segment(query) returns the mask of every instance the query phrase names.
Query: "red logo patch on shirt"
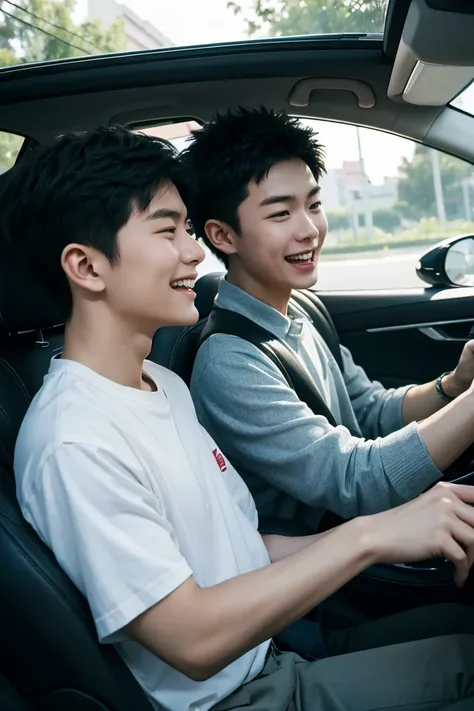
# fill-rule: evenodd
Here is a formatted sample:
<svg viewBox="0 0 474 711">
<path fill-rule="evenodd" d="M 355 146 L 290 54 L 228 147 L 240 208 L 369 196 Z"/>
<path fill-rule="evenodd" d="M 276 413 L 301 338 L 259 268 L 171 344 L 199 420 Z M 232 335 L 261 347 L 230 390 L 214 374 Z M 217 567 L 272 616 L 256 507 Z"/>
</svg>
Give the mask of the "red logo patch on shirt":
<svg viewBox="0 0 474 711">
<path fill-rule="evenodd" d="M 216 447 L 212 452 L 220 469 L 223 473 L 227 471 L 227 467 L 226 462 L 223 456 L 218 450 Z"/>
</svg>

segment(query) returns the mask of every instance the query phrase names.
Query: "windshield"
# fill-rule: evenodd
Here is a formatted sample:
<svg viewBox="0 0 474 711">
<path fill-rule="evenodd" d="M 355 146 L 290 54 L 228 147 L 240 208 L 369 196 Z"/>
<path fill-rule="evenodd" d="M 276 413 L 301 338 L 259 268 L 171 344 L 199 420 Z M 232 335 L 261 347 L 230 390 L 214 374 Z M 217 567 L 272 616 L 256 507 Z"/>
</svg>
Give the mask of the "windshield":
<svg viewBox="0 0 474 711">
<path fill-rule="evenodd" d="M 3 0 L 0 4 L 0 66 L 127 50 L 132 51 L 269 37 L 335 33 L 378 33 L 383 31 L 387 0 L 208 0 L 204 3 L 191 0 L 131 0 L 122 3 L 111 0 Z"/>
<path fill-rule="evenodd" d="M 471 83 L 468 87 L 461 92 L 451 103 L 454 107 L 462 111 L 471 115 L 474 115 L 474 83 Z"/>
</svg>

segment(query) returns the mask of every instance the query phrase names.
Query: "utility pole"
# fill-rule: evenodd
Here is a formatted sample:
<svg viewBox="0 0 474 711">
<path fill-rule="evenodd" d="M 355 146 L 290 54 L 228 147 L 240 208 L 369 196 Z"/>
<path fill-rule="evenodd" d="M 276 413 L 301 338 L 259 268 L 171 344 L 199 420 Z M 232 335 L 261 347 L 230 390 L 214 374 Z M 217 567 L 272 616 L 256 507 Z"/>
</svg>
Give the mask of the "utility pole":
<svg viewBox="0 0 474 711">
<path fill-rule="evenodd" d="M 374 233 L 372 213 L 370 202 L 370 197 L 368 189 L 368 179 L 365 170 L 361 146 L 360 133 L 359 126 L 356 126 L 356 131 L 358 148 L 359 164 L 359 170 L 361 177 L 361 195 L 363 204 L 365 219 L 365 227 L 367 239 L 369 241 L 373 240 Z"/>
<path fill-rule="evenodd" d="M 469 179 L 462 180 L 462 185 L 463 201 L 465 217 L 466 221 L 471 221 L 472 217 L 470 205 L 470 198 L 469 193 L 470 183 Z"/>
<path fill-rule="evenodd" d="M 360 198 L 357 191 L 350 190 L 349 194 L 350 196 L 351 216 L 351 223 L 354 241 L 358 242 L 359 238 L 359 224 L 358 205 L 357 203 Z"/>
<path fill-rule="evenodd" d="M 430 148 L 431 161 L 432 165 L 433 180 L 438 219 L 443 230 L 446 230 L 446 217 L 443 192 L 439 160 L 439 154 L 437 150 Z"/>
</svg>

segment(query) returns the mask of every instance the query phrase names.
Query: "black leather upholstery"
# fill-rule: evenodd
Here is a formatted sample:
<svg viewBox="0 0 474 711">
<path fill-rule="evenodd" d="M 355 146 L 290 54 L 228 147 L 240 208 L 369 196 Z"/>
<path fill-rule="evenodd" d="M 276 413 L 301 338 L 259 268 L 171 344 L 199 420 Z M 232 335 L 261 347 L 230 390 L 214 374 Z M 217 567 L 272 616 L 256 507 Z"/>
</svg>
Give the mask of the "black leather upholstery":
<svg viewBox="0 0 474 711">
<path fill-rule="evenodd" d="M 2 572 L 0 587 L 0 658 L 7 675 L 36 708 L 46 711 L 69 711 L 73 706 L 79 711 L 131 711 L 150 711 L 150 704 L 112 647 L 99 646 L 87 603 L 59 567 L 50 551 L 41 543 L 32 529 L 24 522 L 16 502 L 13 480 L 2 472 L 0 480 L 0 561 Z"/>
<path fill-rule="evenodd" d="M 12 250 L 7 248 L 2 242 L 1 248 L 0 271 L 0 332 L 4 334 L 10 332 L 18 332 L 36 329 L 45 329 L 64 322 L 64 314 L 48 293 L 39 286 L 31 273 Z"/>
<path fill-rule="evenodd" d="M 26 704 L 25 700 L 20 697 L 17 692 L 10 683 L 4 676 L 0 675 L 0 707 L 1 711 L 31 711 L 31 707 Z"/>
<path fill-rule="evenodd" d="M 42 384 L 43 378 L 48 369 L 50 360 L 53 354 L 61 350 L 63 337 L 62 329 L 57 329 L 49 332 L 44 330 L 45 338 L 40 331 L 17 334 L 0 335 L 0 463 L 7 471 L 11 470 L 14 445 L 21 422 L 32 397 Z"/>
<path fill-rule="evenodd" d="M 54 557 L 23 518 L 16 499 L 12 465 L 14 444 L 21 421 L 32 398 L 40 386 L 52 356 L 61 349 L 63 336 L 62 328 L 48 329 L 59 320 L 60 313 L 51 300 L 31 283 L 13 260 L 9 262 L 2 257 L 0 269 L 0 618 L 0 669 L 32 707 L 41 711 L 150 711 L 152 706 L 131 674 L 112 647 L 99 645 L 91 615 L 87 603 L 57 564 Z M 24 329 L 34 329 L 26 333 L 17 333 Z M 1 704 L 2 711 L 10 707 Z"/>
<path fill-rule="evenodd" d="M 189 385 L 194 361 L 197 353 L 200 334 L 207 320 L 217 294 L 218 286 L 223 274 L 219 272 L 205 275 L 198 279 L 195 286 L 196 296 L 196 306 L 200 315 L 200 319 L 195 325 L 188 327 L 167 327 L 158 330 L 155 336 L 149 359 L 173 370 Z"/>
</svg>

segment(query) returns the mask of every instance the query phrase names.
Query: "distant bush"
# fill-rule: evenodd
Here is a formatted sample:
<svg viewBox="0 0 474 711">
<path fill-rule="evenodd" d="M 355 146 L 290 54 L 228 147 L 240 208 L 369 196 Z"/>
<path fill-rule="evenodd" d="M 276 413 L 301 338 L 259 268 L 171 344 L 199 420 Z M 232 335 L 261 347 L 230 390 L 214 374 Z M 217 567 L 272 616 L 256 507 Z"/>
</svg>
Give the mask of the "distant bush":
<svg viewBox="0 0 474 711">
<path fill-rule="evenodd" d="M 329 230 L 334 231 L 339 231 L 349 229 L 351 225 L 350 215 L 346 209 L 342 208 L 340 209 L 327 211 L 326 214 L 328 220 Z"/>
<path fill-rule="evenodd" d="M 394 208 L 378 208 L 373 211 L 373 220 L 374 226 L 378 227 L 386 232 L 393 232 L 400 228 L 401 222 L 401 216 Z"/>
<path fill-rule="evenodd" d="M 324 247 L 323 255 L 351 253 L 383 249 L 387 249 L 437 243 L 448 237 L 466 234 L 474 234 L 474 222 L 458 220 L 448 222 L 444 231 L 436 218 L 424 218 L 412 228 L 398 231 L 394 234 L 385 232 L 378 228 L 374 230 L 374 237 L 371 241 L 366 238 L 365 230 L 361 230 L 357 242 L 350 230 L 340 234 L 340 241 L 337 245 Z"/>
<path fill-rule="evenodd" d="M 393 232 L 400 228 L 401 222 L 401 214 L 392 208 L 378 208 L 373 210 L 372 216 L 374 227 L 378 228 L 388 233 Z M 351 228 L 351 215 L 347 209 L 342 208 L 337 210 L 332 210 L 326 211 L 330 232 L 340 232 Z M 365 226 L 365 214 L 360 214 L 358 218 L 359 228 L 363 229 Z"/>
</svg>

